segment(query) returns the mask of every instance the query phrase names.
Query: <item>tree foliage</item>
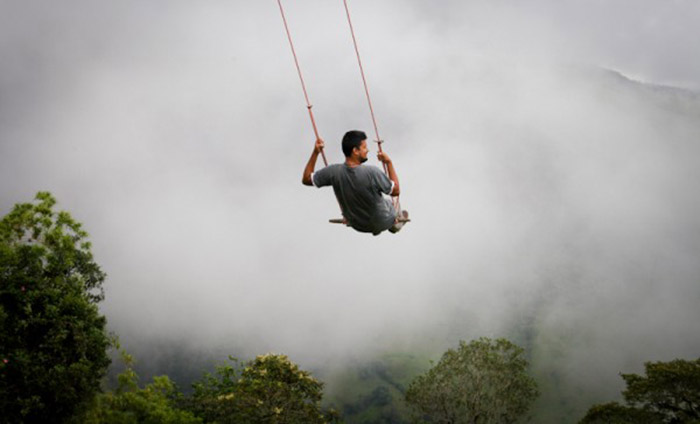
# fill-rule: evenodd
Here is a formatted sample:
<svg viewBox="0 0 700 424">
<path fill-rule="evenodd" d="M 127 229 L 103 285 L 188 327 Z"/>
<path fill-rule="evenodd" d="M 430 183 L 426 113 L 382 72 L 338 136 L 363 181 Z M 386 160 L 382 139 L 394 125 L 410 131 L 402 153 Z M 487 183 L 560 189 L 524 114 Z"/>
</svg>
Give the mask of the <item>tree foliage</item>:
<svg viewBox="0 0 700 424">
<path fill-rule="evenodd" d="M 417 422 L 448 423 L 454 424 L 463 423 L 511 423 L 517 421 L 526 414 L 533 400 L 539 395 L 535 381 L 526 372 L 528 364 L 524 357 L 523 349 L 504 339 L 492 340 L 484 337 L 468 343 L 461 341 L 457 350 L 449 349 L 437 364 L 426 373 L 413 380 L 406 393 L 406 400 L 414 411 L 414 417 Z"/>
<path fill-rule="evenodd" d="M 311 376 L 309 372 L 301 370 L 284 355 L 267 354 L 260 356 L 240 367 L 235 359 L 230 358 L 233 364 L 218 367 L 215 375 L 206 374 L 201 382 L 194 384 L 194 393 L 190 401 L 190 409 L 207 422 L 223 424 L 231 423 L 246 424 L 282 423 L 287 424 L 308 424 L 332 422 L 337 418 L 333 412 L 325 413 L 321 408 L 322 392 L 323 384 Z"/>
<path fill-rule="evenodd" d="M 612 402 L 604 404 L 593 406 L 587 413 L 583 420 L 580 421 L 581 424 L 637 424 L 641 423 L 650 424 L 660 424 L 664 422 L 662 416 L 651 411 L 622 405 L 616 402 Z"/>
<path fill-rule="evenodd" d="M 622 391 L 626 406 L 615 403 L 593 406 L 581 422 L 585 424 L 609 422 L 620 423 L 645 422 L 652 423 L 700 423 L 700 359 L 692 361 L 678 359 L 668 362 L 645 362 L 645 375 L 629 374 L 621 374 L 626 384 L 626 390 Z"/>
<path fill-rule="evenodd" d="M 98 396 L 92 408 L 78 420 L 82 424 L 131 424 L 135 423 L 154 424 L 201 424 L 202 420 L 195 417 L 192 413 L 178 408 L 178 404 L 182 402 L 182 395 L 170 379 L 166 376 L 154 377 L 152 382 L 143 388 L 139 388 L 137 375 L 133 368 L 133 358 L 122 350 L 121 355 L 127 369 L 118 376 L 118 388 L 113 392 L 108 392 Z"/>
<path fill-rule="evenodd" d="M 68 213 L 54 211 L 55 200 L 48 192 L 40 192 L 33 203 L 18 204 L 0 222 L 0 414 L 5 422 L 14 423 L 46 422 L 48 416 L 51 422 L 64 422 L 90 401 L 99 389 L 100 381 L 110 362 L 106 352 L 109 342 L 105 329 L 106 319 L 98 313 L 97 303 L 103 299 L 102 284 L 106 276 L 93 259 L 86 233 Z"/>
</svg>

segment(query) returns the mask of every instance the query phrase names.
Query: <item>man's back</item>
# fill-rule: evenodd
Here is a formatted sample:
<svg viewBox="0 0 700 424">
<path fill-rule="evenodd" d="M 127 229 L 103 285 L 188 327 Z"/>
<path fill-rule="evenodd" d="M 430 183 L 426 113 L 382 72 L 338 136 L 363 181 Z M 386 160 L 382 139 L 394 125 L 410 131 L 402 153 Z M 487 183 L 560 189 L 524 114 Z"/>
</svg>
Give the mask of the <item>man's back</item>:
<svg viewBox="0 0 700 424">
<path fill-rule="evenodd" d="M 320 170 L 312 175 L 313 185 L 320 187 L 332 185 L 344 217 L 353 228 L 362 232 L 370 232 L 376 234 L 388 229 L 394 224 L 396 214 L 390 201 L 382 196 L 382 193 L 389 195 L 392 191 L 393 183 L 383 172 L 374 166 L 362 165 L 353 167 L 346 164 L 334 164 Z"/>
</svg>

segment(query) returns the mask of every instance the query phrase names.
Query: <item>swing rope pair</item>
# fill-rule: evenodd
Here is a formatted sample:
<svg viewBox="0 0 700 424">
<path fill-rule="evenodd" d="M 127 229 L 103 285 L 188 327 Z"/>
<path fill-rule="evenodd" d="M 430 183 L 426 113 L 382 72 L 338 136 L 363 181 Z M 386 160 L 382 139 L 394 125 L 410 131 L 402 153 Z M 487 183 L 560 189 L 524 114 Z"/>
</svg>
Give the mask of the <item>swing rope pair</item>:
<svg viewBox="0 0 700 424">
<path fill-rule="evenodd" d="M 382 153 L 382 145 L 383 141 L 380 137 L 369 90 L 363 67 L 358 45 L 348 5 L 347 0 L 343 0 L 344 5 L 353 43 L 360 72 L 374 129 L 379 152 Z M 312 109 L 308 94 L 290 32 L 283 6 L 281 0 L 277 0 L 294 60 L 300 80 L 311 122 L 316 139 L 320 138 L 318 130 Z M 398 195 L 392 197 L 394 206 L 400 215 L 401 208 Z M 323 148 L 321 154 L 325 166 L 329 166 Z M 387 164 L 383 164 L 384 171 L 388 177 L 389 175 Z"/>
</svg>

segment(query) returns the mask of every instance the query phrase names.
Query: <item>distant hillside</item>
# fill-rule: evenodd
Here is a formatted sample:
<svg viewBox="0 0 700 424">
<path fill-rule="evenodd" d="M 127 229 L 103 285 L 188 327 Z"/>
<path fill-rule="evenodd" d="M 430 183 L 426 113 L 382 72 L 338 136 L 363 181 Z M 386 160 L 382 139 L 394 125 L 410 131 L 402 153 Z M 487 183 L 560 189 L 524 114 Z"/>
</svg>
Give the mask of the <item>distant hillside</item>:
<svg viewBox="0 0 700 424">
<path fill-rule="evenodd" d="M 404 394 L 409 384 L 414 377 L 426 371 L 431 366 L 428 358 L 413 355 L 406 353 L 383 354 L 376 359 L 365 363 L 350 364 L 346 369 L 328 373 L 324 376 L 329 388 L 326 398 L 326 404 L 340 411 L 346 423 L 351 424 L 376 424 L 391 423 L 400 424 L 409 423 L 410 413 L 404 401 Z"/>
</svg>

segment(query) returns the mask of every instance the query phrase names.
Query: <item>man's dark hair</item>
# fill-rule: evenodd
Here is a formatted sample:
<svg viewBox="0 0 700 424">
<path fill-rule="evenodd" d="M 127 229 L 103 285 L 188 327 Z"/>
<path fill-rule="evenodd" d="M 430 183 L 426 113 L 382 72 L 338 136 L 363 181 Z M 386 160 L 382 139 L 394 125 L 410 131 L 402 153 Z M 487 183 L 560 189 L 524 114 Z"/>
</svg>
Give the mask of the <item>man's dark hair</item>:
<svg viewBox="0 0 700 424">
<path fill-rule="evenodd" d="M 353 148 L 360 148 L 361 142 L 367 138 L 366 134 L 362 131 L 356 130 L 352 130 L 347 132 L 344 136 L 342 140 L 342 149 L 345 157 L 350 157 L 352 154 Z"/>
</svg>

